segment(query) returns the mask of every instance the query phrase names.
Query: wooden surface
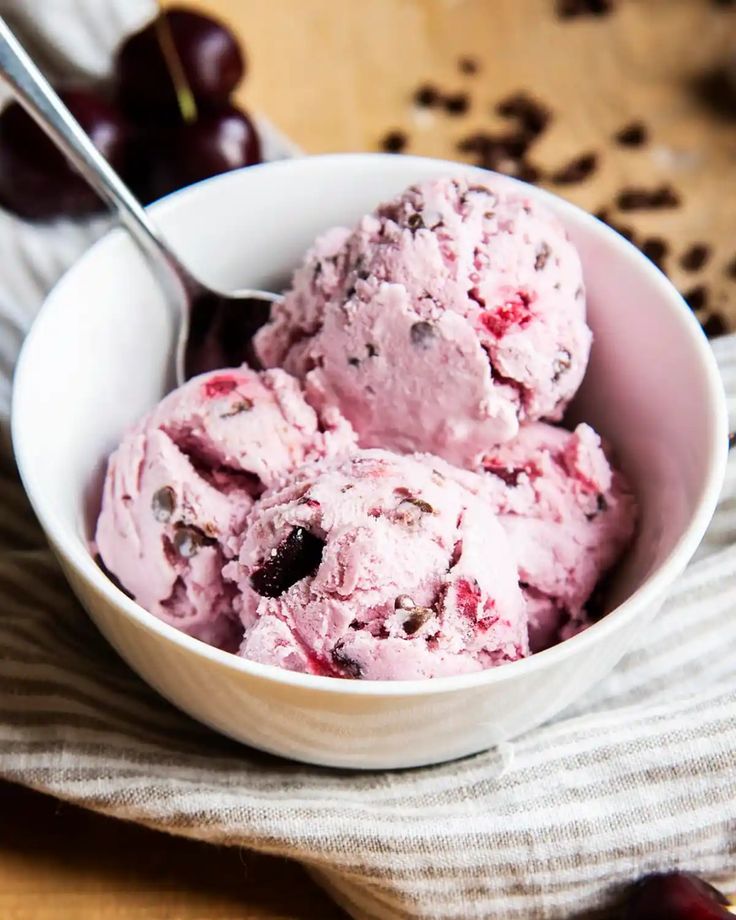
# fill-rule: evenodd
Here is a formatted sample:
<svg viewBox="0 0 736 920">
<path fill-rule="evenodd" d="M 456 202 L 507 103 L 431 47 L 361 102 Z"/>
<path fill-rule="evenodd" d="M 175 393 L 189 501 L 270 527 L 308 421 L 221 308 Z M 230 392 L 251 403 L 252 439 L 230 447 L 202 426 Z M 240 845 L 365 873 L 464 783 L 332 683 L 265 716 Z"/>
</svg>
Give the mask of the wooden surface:
<svg viewBox="0 0 736 920">
<path fill-rule="evenodd" d="M 243 103 L 267 114 L 308 152 L 377 149 L 389 128 L 407 132 L 409 152 L 457 158 L 456 142 L 476 130 L 497 130 L 503 124 L 491 111 L 496 101 L 521 88 L 530 91 L 553 110 L 553 122 L 532 149 L 531 160 L 550 171 L 584 151 L 597 151 L 601 166 L 588 181 L 556 190 L 592 210 L 607 206 L 621 186 L 672 183 L 684 200 L 681 208 L 614 217 L 635 228 L 639 237 L 662 237 L 672 250 L 666 266 L 683 291 L 704 283 L 711 306 L 736 320 L 736 281 L 727 279 L 724 266 L 736 256 L 736 100 L 732 118 L 717 116 L 694 92 L 695 83 L 736 51 L 736 9 L 720 9 L 713 0 L 620 0 L 613 16 L 560 22 L 552 13 L 554 0 L 332 0 L 201 0 L 200 5 L 217 12 L 236 26 L 249 50 L 250 75 L 240 94 Z M 238 918 L 319 918 L 323 920 L 341 916 L 299 869 L 280 862 L 176 840 L 84 813 L 0 784 L 0 916 L 5 920 L 90 920 L 134 917 L 179 920 Z M 410 101 L 417 87 L 428 80 L 446 92 L 466 90 L 472 95 L 470 112 L 461 117 L 415 108 Z M 624 149 L 611 143 L 611 134 L 633 119 L 643 119 L 651 132 L 651 142 L 641 149 Z M 689 244 L 701 241 L 713 247 L 713 257 L 699 273 L 686 273 L 676 262 Z M 460 56 L 476 57 L 481 70 L 473 77 L 459 73 Z"/>
</svg>

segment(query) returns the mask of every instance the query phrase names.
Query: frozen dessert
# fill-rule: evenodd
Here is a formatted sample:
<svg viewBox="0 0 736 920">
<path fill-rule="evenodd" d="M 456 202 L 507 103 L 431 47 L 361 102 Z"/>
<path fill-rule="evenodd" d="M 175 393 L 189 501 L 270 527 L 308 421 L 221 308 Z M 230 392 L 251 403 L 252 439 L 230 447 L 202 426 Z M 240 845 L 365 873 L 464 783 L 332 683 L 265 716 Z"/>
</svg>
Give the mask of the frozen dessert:
<svg viewBox="0 0 736 920">
<path fill-rule="evenodd" d="M 223 566 L 235 553 L 231 543 L 241 535 L 253 503 L 265 489 L 277 485 L 288 472 L 352 449 L 355 434 L 335 409 L 320 415 L 306 402 L 298 382 L 280 369 L 259 373 L 245 368 L 203 374 L 173 392 L 127 434 L 109 460 L 95 542 L 105 567 L 144 608 L 192 636 L 219 647 L 234 649 L 243 635 L 233 604 L 238 590 L 222 576 Z"/>
<path fill-rule="evenodd" d="M 539 652 L 586 628 L 597 615 L 592 601 L 633 536 L 637 502 L 595 430 L 583 423 L 572 431 L 556 426 L 585 373 L 591 343 L 579 257 L 556 218 L 506 179 L 489 176 L 488 180 L 439 179 L 409 189 L 350 228 L 334 228 L 319 238 L 295 272 L 289 291 L 255 339 L 255 354 L 267 370 L 227 369 L 198 376 L 170 394 L 126 435 L 109 460 L 95 546 L 104 567 L 141 606 L 189 635 L 253 661 L 313 675 L 372 680 L 430 678 L 480 671 Z"/>
<path fill-rule="evenodd" d="M 587 424 L 579 424 L 573 432 L 544 423 L 533 423 L 523 426 L 514 440 L 492 450 L 482 459 L 494 505 L 514 550 L 527 606 L 531 652 L 537 652 L 581 630 L 591 622 L 585 606 L 601 578 L 617 560 L 633 535 L 636 516 L 635 500 L 622 474 L 611 466 L 597 433 Z"/>
<path fill-rule="evenodd" d="M 474 475 L 455 470 L 432 456 L 403 456 L 376 449 L 358 452 L 344 461 L 322 464 L 296 474 L 293 481 L 263 496 L 254 508 L 237 562 L 229 565 L 225 572 L 237 580 L 240 595 L 238 603 L 246 634 L 239 654 L 257 661 L 307 673 L 366 679 L 426 678 L 481 670 L 528 654 L 526 612 L 509 541 Z"/>
<path fill-rule="evenodd" d="M 363 447 L 384 447 L 403 452 L 428 451 L 461 466 L 474 467 L 488 446 L 511 439 L 522 422 L 539 419 L 559 420 L 583 378 L 592 337 L 585 318 L 585 293 L 579 256 L 557 219 L 513 183 L 490 175 L 483 183 L 465 178 L 442 178 L 411 188 L 362 219 L 354 229 L 333 229 L 317 240 L 295 275 L 283 303 L 276 307 L 272 321 L 258 332 L 254 346 L 264 366 L 280 366 L 331 396 L 354 427 Z"/>
</svg>

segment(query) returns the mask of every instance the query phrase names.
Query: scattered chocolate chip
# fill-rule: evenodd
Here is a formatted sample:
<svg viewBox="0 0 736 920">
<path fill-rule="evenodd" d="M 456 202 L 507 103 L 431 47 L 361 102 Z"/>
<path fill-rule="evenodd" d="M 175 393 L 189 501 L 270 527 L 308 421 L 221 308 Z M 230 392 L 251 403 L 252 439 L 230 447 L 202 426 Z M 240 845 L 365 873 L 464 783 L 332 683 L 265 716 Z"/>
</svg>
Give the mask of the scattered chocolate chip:
<svg viewBox="0 0 736 920">
<path fill-rule="evenodd" d="M 408 143 L 408 137 L 404 132 L 397 130 L 390 131 L 382 138 L 380 146 L 383 151 L 391 153 L 401 153 L 406 147 Z"/>
<path fill-rule="evenodd" d="M 359 358 L 352 356 L 354 357 L 348 357 L 347 362 L 350 366 L 354 367 L 358 367 L 360 365 L 360 361 Z"/>
<path fill-rule="evenodd" d="M 294 527 L 286 538 L 272 550 L 259 569 L 253 573 L 250 580 L 253 588 L 258 594 L 268 597 L 278 597 L 294 584 L 315 572 L 321 563 L 324 541 L 310 533 L 302 527 Z"/>
<path fill-rule="evenodd" d="M 338 669 L 343 672 L 343 676 L 353 679 L 360 679 L 363 673 L 363 669 L 360 663 L 349 657 L 344 650 L 344 644 L 343 640 L 339 640 L 333 648 L 331 652 L 331 657 L 333 662 Z"/>
<path fill-rule="evenodd" d="M 253 401 L 247 398 L 241 398 L 238 402 L 237 401 L 229 411 L 221 414 L 219 418 L 230 418 L 251 410 L 253 407 Z"/>
<path fill-rule="evenodd" d="M 424 321 L 420 321 L 413 324 L 410 329 L 410 338 L 412 345 L 420 349 L 425 350 L 432 346 L 437 336 L 437 331 L 435 326 L 431 323 Z"/>
<path fill-rule="evenodd" d="M 215 541 L 211 538 L 206 536 L 204 532 L 197 527 L 189 525 L 177 524 L 175 530 L 173 542 L 177 551 L 182 558 L 191 558 L 196 555 L 203 546 L 208 545 L 212 545 Z"/>
<path fill-rule="evenodd" d="M 663 270 L 663 260 L 668 253 L 669 247 L 667 243 L 664 239 L 657 237 L 648 237 L 642 241 L 640 248 L 643 254 L 647 256 L 660 270 Z"/>
<path fill-rule="evenodd" d="M 736 6 L 736 0 L 712 0 L 713 4 L 718 7 L 727 8 L 731 7 Z"/>
<path fill-rule="evenodd" d="M 707 305 L 708 299 L 708 288 L 704 285 L 698 285 L 683 293 L 683 297 L 693 311 L 701 310 Z"/>
<path fill-rule="evenodd" d="M 423 108 L 431 108 L 438 104 L 441 98 L 439 91 L 432 84 L 424 84 L 418 88 L 414 94 L 413 99 L 416 106 Z"/>
<path fill-rule="evenodd" d="M 726 266 L 725 271 L 727 276 L 735 280 L 736 280 L 736 255 Z"/>
<path fill-rule="evenodd" d="M 375 357 L 379 355 L 379 350 L 375 345 L 371 343 L 367 343 L 366 347 L 367 353 L 369 357 Z"/>
<path fill-rule="evenodd" d="M 407 225 L 411 231 L 416 231 L 425 227 L 424 223 L 421 213 L 415 212 L 408 216 Z"/>
<path fill-rule="evenodd" d="M 544 269 L 551 254 L 551 250 L 548 244 L 543 241 L 537 251 L 534 265 L 535 271 L 540 271 Z"/>
<path fill-rule="evenodd" d="M 557 14 L 560 19 L 570 19 L 585 15 L 602 16 L 611 13 L 614 8 L 614 4 L 613 0 L 557 0 L 556 10 Z"/>
<path fill-rule="evenodd" d="M 631 187 L 623 189 L 617 195 L 616 203 L 620 210 L 624 211 L 647 210 L 654 210 L 678 207 L 681 203 L 681 199 L 672 186 L 664 184 L 654 189 L 650 190 L 639 187 Z"/>
<path fill-rule="evenodd" d="M 395 611 L 401 609 L 405 610 L 413 610 L 416 606 L 414 601 L 408 594 L 402 594 L 395 598 L 394 607 Z"/>
<path fill-rule="evenodd" d="M 479 70 L 479 64 L 476 58 L 464 56 L 459 59 L 458 64 L 458 68 L 461 73 L 468 75 L 475 75 Z"/>
<path fill-rule="evenodd" d="M 566 185 L 575 184 L 583 181 L 595 172 L 598 165 L 598 156 L 595 152 L 590 152 L 577 157 L 567 164 L 554 172 L 550 176 L 550 180 L 557 185 Z"/>
<path fill-rule="evenodd" d="M 559 353 L 553 364 L 553 373 L 552 382 L 557 383 L 566 372 L 570 369 L 572 362 L 572 354 L 566 349 L 562 349 Z"/>
<path fill-rule="evenodd" d="M 464 92 L 460 92 L 452 94 L 446 95 L 443 100 L 443 105 L 447 113 L 453 115 L 460 115 L 464 114 L 468 111 L 470 103 L 468 94 Z"/>
<path fill-rule="evenodd" d="M 710 248 L 707 244 L 701 243 L 694 243 L 683 253 L 680 259 L 680 264 L 683 269 L 689 272 L 696 272 L 703 268 L 710 257 Z"/>
<path fill-rule="evenodd" d="M 701 323 L 703 330 L 708 338 L 715 338 L 723 335 L 728 332 L 728 327 L 723 316 L 718 313 L 712 313 Z"/>
<path fill-rule="evenodd" d="M 548 108 L 540 102 L 525 92 L 521 91 L 503 99 L 495 106 L 495 111 L 503 117 L 517 119 L 525 135 L 530 139 L 535 138 L 541 134 L 548 125 L 551 118 L 551 114 Z"/>
<path fill-rule="evenodd" d="M 349 624 L 349 628 L 353 630 L 358 631 L 362 630 L 365 626 L 365 624 L 356 619 L 355 619 Z"/>
<path fill-rule="evenodd" d="M 540 169 L 523 158 L 517 163 L 513 175 L 519 180 L 533 184 L 539 181 L 542 177 L 542 173 Z"/>
<path fill-rule="evenodd" d="M 730 432 L 728 439 L 728 448 L 729 450 L 733 449 L 736 444 L 736 432 Z"/>
<path fill-rule="evenodd" d="M 413 635 L 430 619 L 434 616 L 434 612 L 431 608 L 423 607 L 415 607 L 409 614 L 403 623 L 403 628 L 406 635 Z"/>
<path fill-rule="evenodd" d="M 622 146 L 631 147 L 637 147 L 645 145 L 649 139 L 648 130 L 643 122 L 636 121 L 628 124 L 614 134 L 614 140 Z"/>
<path fill-rule="evenodd" d="M 152 497 L 151 503 L 151 507 L 153 514 L 155 520 L 161 523 L 165 523 L 169 521 L 176 507 L 176 494 L 173 488 L 169 486 L 164 486 L 155 492 Z"/>
</svg>

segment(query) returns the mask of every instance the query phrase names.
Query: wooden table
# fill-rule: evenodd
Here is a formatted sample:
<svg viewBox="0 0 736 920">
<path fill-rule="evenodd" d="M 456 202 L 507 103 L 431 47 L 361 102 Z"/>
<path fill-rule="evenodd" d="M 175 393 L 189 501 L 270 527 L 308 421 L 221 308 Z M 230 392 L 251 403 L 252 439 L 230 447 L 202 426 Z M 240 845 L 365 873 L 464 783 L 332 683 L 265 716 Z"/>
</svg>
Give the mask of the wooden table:
<svg viewBox="0 0 736 920">
<path fill-rule="evenodd" d="M 725 266 L 736 257 L 736 97 L 730 118 L 718 114 L 700 98 L 695 86 L 736 51 L 736 9 L 720 8 L 714 0 L 619 0 L 613 15 L 560 21 L 553 14 L 554 0 L 325 0 L 199 0 L 237 26 L 249 52 L 250 74 L 239 95 L 243 104 L 263 112 L 309 152 L 378 149 L 389 129 L 406 132 L 409 152 L 458 158 L 457 142 L 475 132 L 498 132 L 505 124 L 492 110 L 497 101 L 522 88 L 531 92 L 552 110 L 552 122 L 531 149 L 530 159 L 548 173 L 589 150 L 598 154 L 598 168 L 587 180 L 555 189 L 591 210 L 607 207 L 622 187 L 671 184 L 683 201 L 678 208 L 611 215 L 634 228 L 639 239 L 662 239 L 670 249 L 664 265 L 684 292 L 703 285 L 708 306 L 736 323 L 736 280 L 728 277 Z M 170 838 L 88 814 L 12 787 L 0 785 L 0 916 L 5 920 L 90 920 L 125 917 L 222 920 L 226 918 L 331 918 L 342 916 L 298 868 L 277 861 Z M 416 88 L 429 82 L 446 94 L 469 92 L 470 109 L 464 116 L 411 104 Z M 631 120 L 643 120 L 651 136 L 645 147 L 617 146 L 611 136 Z M 710 257 L 701 270 L 686 271 L 677 260 L 696 241 L 708 244 Z M 477 74 L 460 73 L 459 58 L 468 56 L 478 62 Z"/>
</svg>

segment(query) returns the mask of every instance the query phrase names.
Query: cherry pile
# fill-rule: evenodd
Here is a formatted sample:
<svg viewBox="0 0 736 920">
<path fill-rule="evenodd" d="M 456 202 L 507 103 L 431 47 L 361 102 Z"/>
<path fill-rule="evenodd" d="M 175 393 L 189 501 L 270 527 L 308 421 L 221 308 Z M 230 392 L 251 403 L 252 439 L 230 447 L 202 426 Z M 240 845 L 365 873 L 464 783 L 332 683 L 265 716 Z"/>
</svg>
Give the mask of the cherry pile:
<svg viewBox="0 0 736 920">
<path fill-rule="evenodd" d="M 249 116 L 231 103 L 230 96 L 246 74 L 245 58 L 235 36 L 225 25 L 205 15 L 182 8 L 171 8 L 122 43 L 116 56 L 113 83 L 111 89 L 60 89 L 60 95 L 98 148 L 145 204 L 177 189 L 225 171 L 261 162 L 261 148 L 257 132 Z M 81 217 L 104 209 L 101 201 L 19 105 L 13 102 L 0 115 L 0 205 L 28 220 L 43 220 L 63 216 Z"/>
</svg>

